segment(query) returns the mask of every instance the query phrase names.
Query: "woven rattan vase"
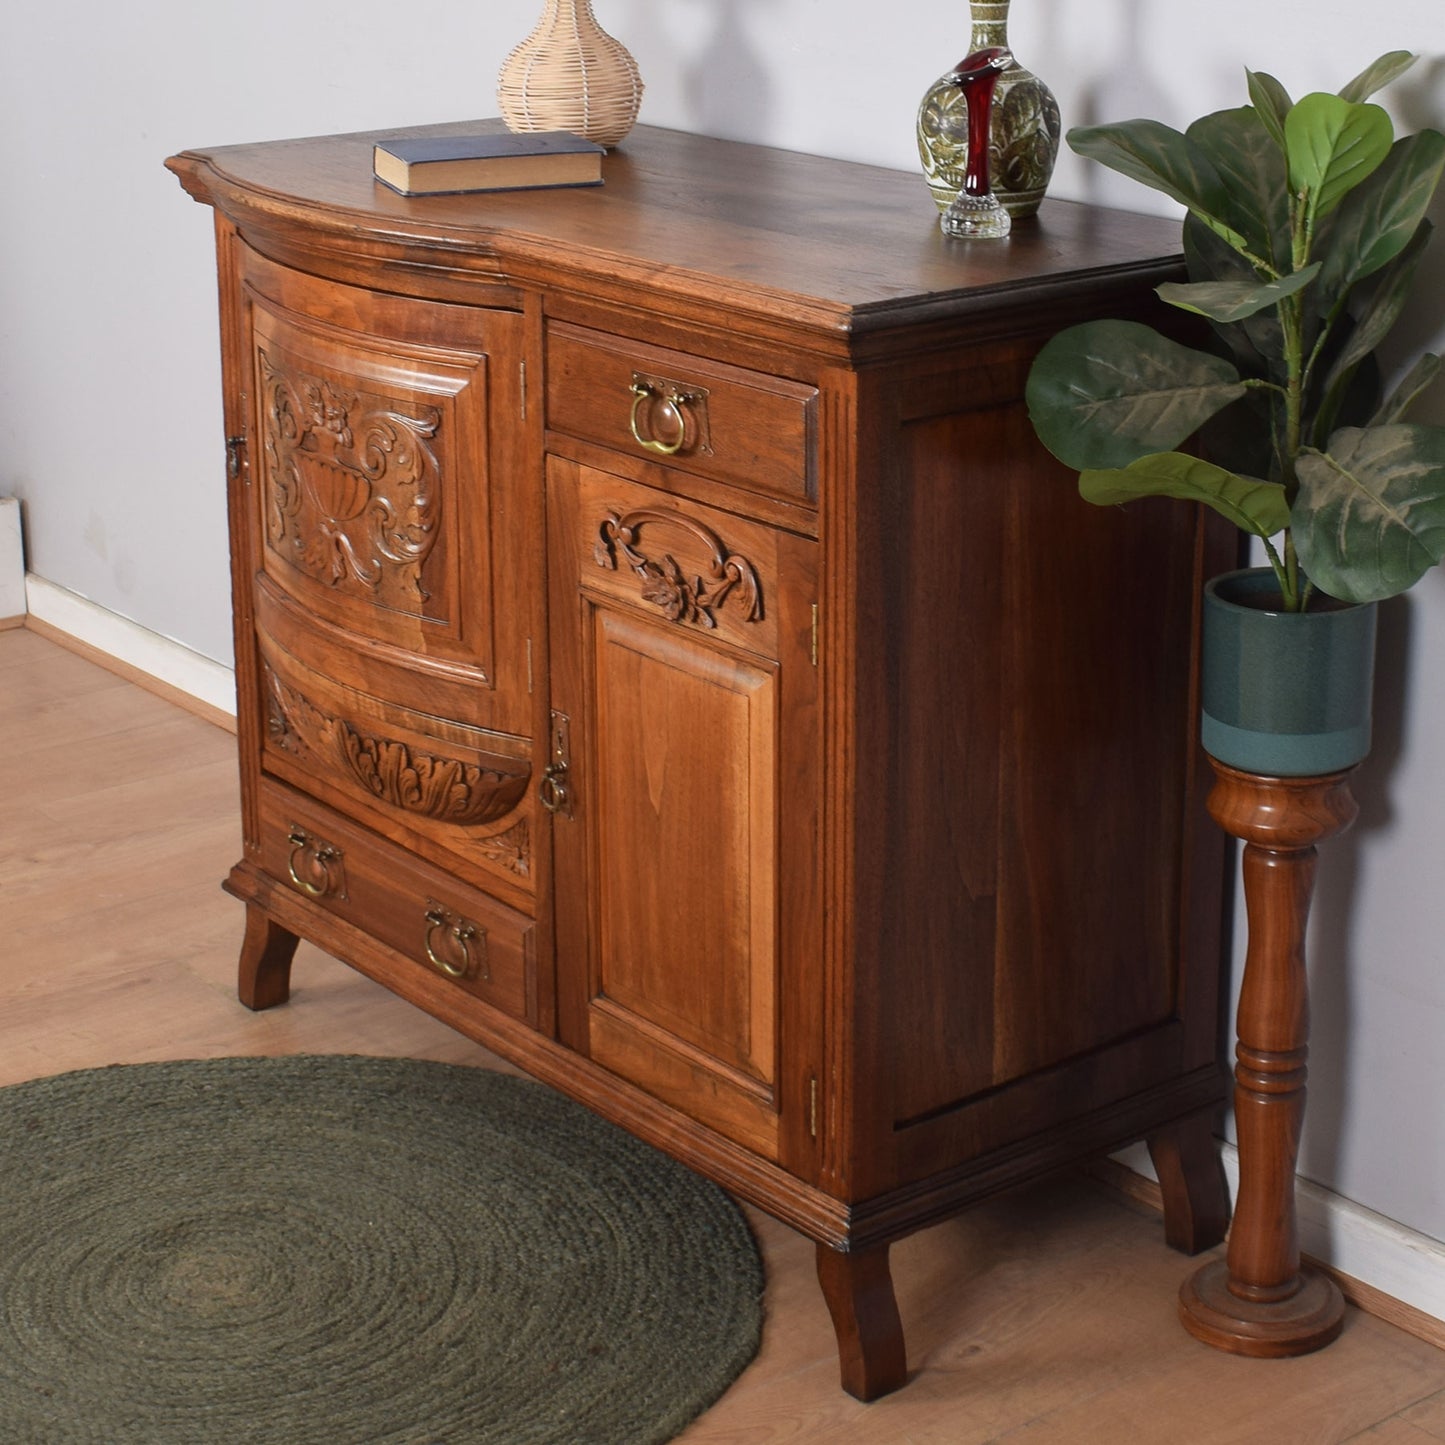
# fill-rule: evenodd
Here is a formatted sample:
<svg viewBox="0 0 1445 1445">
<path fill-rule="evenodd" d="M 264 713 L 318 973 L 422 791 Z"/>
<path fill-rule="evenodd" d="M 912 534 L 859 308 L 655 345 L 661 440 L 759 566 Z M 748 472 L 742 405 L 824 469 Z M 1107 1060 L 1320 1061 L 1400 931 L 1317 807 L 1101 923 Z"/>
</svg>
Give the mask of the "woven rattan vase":
<svg viewBox="0 0 1445 1445">
<path fill-rule="evenodd" d="M 570 131 L 605 146 L 613 146 L 627 134 L 637 118 L 643 88 L 636 62 L 624 46 L 600 28 L 593 14 L 591 0 L 546 0 L 544 12 L 533 32 L 510 53 L 501 70 L 498 89 L 499 109 L 512 131 Z"/>
</svg>

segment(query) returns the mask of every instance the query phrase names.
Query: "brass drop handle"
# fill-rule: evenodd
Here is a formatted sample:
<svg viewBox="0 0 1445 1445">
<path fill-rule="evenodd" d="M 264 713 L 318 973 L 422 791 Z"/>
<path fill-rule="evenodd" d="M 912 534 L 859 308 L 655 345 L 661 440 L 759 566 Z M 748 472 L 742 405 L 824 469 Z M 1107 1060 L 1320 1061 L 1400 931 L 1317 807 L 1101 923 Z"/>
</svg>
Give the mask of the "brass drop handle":
<svg viewBox="0 0 1445 1445">
<path fill-rule="evenodd" d="M 646 380 L 634 379 L 630 388 L 634 398 L 630 416 L 630 428 L 633 438 L 645 449 L 666 456 L 674 455 L 682 449 L 687 439 L 688 429 L 684 407 L 697 397 L 671 387 L 660 391 Z M 659 422 L 671 435 L 670 439 L 662 439 L 656 434 Z M 646 424 L 649 435 L 644 435 L 642 428 L 642 410 L 647 405 Z"/>
<path fill-rule="evenodd" d="M 300 827 L 293 825 L 288 835 L 290 850 L 288 858 L 288 871 L 291 881 L 308 896 L 321 897 L 334 893 L 343 894 L 341 863 L 343 854 L 340 848 L 313 837 Z"/>
<path fill-rule="evenodd" d="M 424 952 L 428 962 L 441 973 L 453 979 L 465 979 L 473 974 L 477 960 L 473 952 L 473 942 L 486 937 L 471 921 L 450 914 L 438 905 L 430 905 L 425 914 Z M 459 954 L 459 958 L 446 956 Z"/>
<path fill-rule="evenodd" d="M 561 762 L 553 762 L 545 768 L 539 786 L 539 799 L 543 807 L 553 814 L 563 813 L 567 810 L 569 801 L 566 781 L 567 765 Z"/>
</svg>

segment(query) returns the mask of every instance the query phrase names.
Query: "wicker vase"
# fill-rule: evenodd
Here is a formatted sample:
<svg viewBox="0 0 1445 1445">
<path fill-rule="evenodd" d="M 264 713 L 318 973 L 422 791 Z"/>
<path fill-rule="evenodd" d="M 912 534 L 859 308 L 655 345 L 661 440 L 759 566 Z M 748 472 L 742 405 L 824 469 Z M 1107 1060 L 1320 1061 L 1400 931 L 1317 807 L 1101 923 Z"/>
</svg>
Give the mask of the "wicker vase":
<svg viewBox="0 0 1445 1445">
<path fill-rule="evenodd" d="M 498 88 L 499 109 L 513 132 L 566 130 L 605 146 L 613 146 L 627 134 L 637 118 L 643 88 L 636 63 L 624 46 L 600 28 L 593 14 L 591 0 L 546 0 L 543 14 L 533 32 L 510 53 L 501 70 Z"/>
</svg>

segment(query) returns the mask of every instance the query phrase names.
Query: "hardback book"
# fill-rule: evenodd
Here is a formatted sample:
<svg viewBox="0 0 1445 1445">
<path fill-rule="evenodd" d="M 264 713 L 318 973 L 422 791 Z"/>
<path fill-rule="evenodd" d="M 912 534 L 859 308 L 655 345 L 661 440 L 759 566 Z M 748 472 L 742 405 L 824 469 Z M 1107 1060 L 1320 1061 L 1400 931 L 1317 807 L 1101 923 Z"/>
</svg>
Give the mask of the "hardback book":
<svg viewBox="0 0 1445 1445">
<path fill-rule="evenodd" d="M 376 177 L 397 192 L 408 196 L 530 188 L 599 185 L 604 147 L 565 131 L 525 133 L 488 133 L 391 139 L 374 145 L 373 167 Z"/>
</svg>

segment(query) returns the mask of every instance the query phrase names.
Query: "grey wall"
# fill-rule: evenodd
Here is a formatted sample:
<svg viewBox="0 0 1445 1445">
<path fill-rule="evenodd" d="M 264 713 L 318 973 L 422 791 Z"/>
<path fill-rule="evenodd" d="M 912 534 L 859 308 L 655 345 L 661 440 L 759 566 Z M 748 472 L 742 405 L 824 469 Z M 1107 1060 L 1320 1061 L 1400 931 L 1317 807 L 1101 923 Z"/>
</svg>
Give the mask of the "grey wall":
<svg viewBox="0 0 1445 1445">
<path fill-rule="evenodd" d="M 205 0 L 60 0 L 11 8 L 0 62 L 0 490 L 24 499 L 32 571 L 222 662 L 230 655 L 210 217 L 160 167 L 165 154 L 184 147 L 495 114 L 494 79 L 507 50 L 531 28 L 543 0 L 414 0 L 401 10 L 390 0 Z M 1445 573 L 1385 610 L 1377 750 L 1358 780 L 1363 813 L 1354 833 L 1325 849 L 1314 932 L 1315 1045 L 1303 1173 L 1432 1238 L 1445 1241 L 1445 898 L 1440 821 L 1445 815 Z M 890 5 L 840 0 L 597 0 L 600 20 L 634 51 L 647 84 L 643 120 L 913 169 L 913 113 L 924 88 L 968 47 L 961 0 Z M 1275 72 L 1294 93 L 1335 88 L 1375 52 L 1409 47 L 1426 57 L 1389 99 L 1404 127 L 1445 126 L 1445 74 L 1438 0 L 1382 0 L 1368 9 L 1368 38 L 1355 0 L 1216 0 L 1206 7 L 1169 0 L 1015 0 L 1012 39 L 1019 57 L 1054 85 L 1068 124 L 1146 113 L 1180 126 L 1204 111 L 1244 102 L 1243 63 Z M 1066 156 L 1055 178 L 1056 194 L 1148 210 L 1150 194 Z M 1410 329 L 1412 343 L 1445 350 L 1445 242 L 1438 242 Z M 919 225 L 933 224 L 920 181 Z M 1443 386 L 1432 419 L 1445 420 Z"/>
</svg>

